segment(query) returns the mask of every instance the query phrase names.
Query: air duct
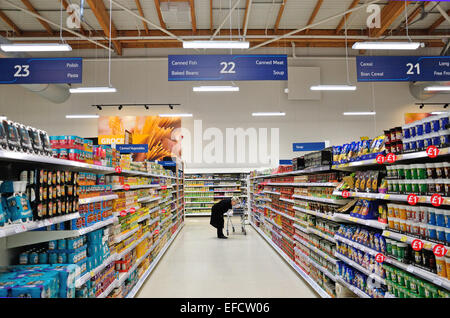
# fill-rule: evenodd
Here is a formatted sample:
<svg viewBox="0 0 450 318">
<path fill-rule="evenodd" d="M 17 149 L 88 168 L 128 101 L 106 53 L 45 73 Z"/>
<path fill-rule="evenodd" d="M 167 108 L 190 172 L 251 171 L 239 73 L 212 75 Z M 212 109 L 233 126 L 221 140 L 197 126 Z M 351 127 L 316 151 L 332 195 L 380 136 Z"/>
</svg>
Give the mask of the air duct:
<svg viewBox="0 0 450 318">
<path fill-rule="evenodd" d="M 409 85 L 409 89 L 412 96 L 418 100 L 426 100 L 438 94 L 442 93 L 443 92 L 439 92 L 425 91 L 425 88 L 431 86 L 449 86 L 450 82 L 410 82 Z"/>
<path fill-rule="evenodd" d="M 57 104 L 65 102 L 70 96 L 69 85 L 65 84 L 18 84 L 22 87 L 37 94 L 46 99 L 52 102 Z M 7 53 L 0 50 L 0 58 L 21 58 L 28 57 L 24 54 L 18 53 Z M 0 36 L 0 44 L 7 44 L 12 43 L 7 39 Z"/>
</svg>

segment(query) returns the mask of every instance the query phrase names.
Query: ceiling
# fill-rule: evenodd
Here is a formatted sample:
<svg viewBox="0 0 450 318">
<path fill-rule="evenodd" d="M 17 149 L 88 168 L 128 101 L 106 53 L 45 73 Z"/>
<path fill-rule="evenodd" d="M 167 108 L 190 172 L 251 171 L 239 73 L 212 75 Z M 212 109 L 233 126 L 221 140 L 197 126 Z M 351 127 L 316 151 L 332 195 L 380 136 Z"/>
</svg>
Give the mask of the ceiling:
<svg viewBox="0 0 450 318">
<path fill-rule="evenodd" d="M 405 1 L 381 1 L 377 3 L 381 10 L 381 27 L 369 30 L 366 23 L 368 14 L 365 7 L 350 13 L 344 18 L 344 12 L 368 4 L 370 0 L 172 0 L 112 0 L 112 17 L 111 30 L 109 28 L 110 0 L 84 0 L 81 28 L 61 31 L 64 38 L 75 49 L 93 49 L 101 45 L 108 46 L 108 39 L 111 32 L 112 47 L 116 55 L 122 55 L 124 50 L 134 48 L 182 48 L 182 40 L 193 39 L 227 39 L 231 37 L 236 40 L 245 38 L 251 43 L 251 47 L 285 47 L 294 45 L 298 47 L 345 47 L 345 28 L 347 24 L 347 45 L 351 45 L 357 40 L 373 38 L 400 39 L 407 39 L 407 31 L 410 37 L 424 42 L 427 47 L 444 47 L 450 36 L 450 23 L 445 19 L 440 10 L 450 14 L 450 2 L 438 1 L 437 5 L 431 1 L 407 1 L 408 31 L 406 28 Z M 64 9 L 71 4 L 80 4 L 83 0 L 0 0 L 0 35 L 14 42 L 54 42 L 60 40 L 60 20 L 65 28 L 68 14 Z M 310 28 L 304 28 L 310 24 L 315 24 Z"/>
</svg>

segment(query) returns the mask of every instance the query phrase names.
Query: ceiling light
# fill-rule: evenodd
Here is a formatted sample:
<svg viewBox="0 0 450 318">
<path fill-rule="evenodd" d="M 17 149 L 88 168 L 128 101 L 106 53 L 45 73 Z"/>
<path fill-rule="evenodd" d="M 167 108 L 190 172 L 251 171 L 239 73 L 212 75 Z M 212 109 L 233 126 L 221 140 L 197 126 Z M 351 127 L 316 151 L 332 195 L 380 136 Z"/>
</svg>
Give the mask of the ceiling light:
<svg viewBox="0 0 450 318">
<path fill-rule="evenodd" d="M 284 91 L 284 93 L 288 94 L 289 93 L 289 89 L 287 88 L 285 88 Z"/>
<path fill-rule="evenodd" d="M 343 115 L 348 116 L 361 116 L 376 115 L 376 112 L 344 112 Z"/>
<path fill-rule="evenodd" d="M 250 45 L 251 44 L 247 41 L 183 41 L 183 48 L 202 49 L 248 49 Z"/>
<path fill-rule="evenodd" d="M 193 114 L 184 113 L 184 114 L 182 113 L 180 114 L 160 114 L 157 116 L 162 117 L 193 117 Z"/>
<path fill-rule="evenodd" d="M 117 91 L 116 88 L 110 87 L 81 87 L 77 88 L 71 88 L 69 89 L 70 93 L 112 93 Z"/>
<path fill-rule="evenodd" d="M 28 44 L 19 43 L 15 44 L 1 44 L 0 47 L 4 52 L 47 52 L 52 51 L 50 52 L 61 51 L 72 51 L 71 46 L 67 44 L 53 43 L 34 43 Z"/>
<path fill-rule="evenodd" d="M 256 117 L 269 116 L 284 116 L 287 114 L 283 112 L 254 112 L 256 113 L 252 113 L 252 116 Z"/>
<path fill-rule="evenodd" d="M 234 92 L 239 91 L 239 87 L 235 86 L 201 86 L 197 87 L 193 87 L 193 91 L 196 92 Z"/>
<path fill-rule="evenodd" d="M 425 88 L 425 91 L 450 91 L 450 85 L 448 86 L 429 86 Z"/>
<path fill-rule="evenodd" d="M 433 111 L 435 112 L 431 112 L 431 114 L 436 115 L 445 114 L 448 112 L 440 111 Z"/>
<path fill-rule="evenodd" d="M 316 86 L 311 86 L 310 89 L 314 91 L 354 91 L 357 89 L 356 86 L 348 85 L 314 85 Z"/>
<path fill-rule="evenodd" d="M 68 119 L 86 119 L 93 118 L 91 119 L 98 118 L 99 118 L 99 115 L 79 114 L 81 115 L 66 115 L 65 117 Z"/>
<path fill-rule="evenodd" d="M 355 42 L 352 47 L 353 49 L 358 50 L 415 50 L 419 48 L 424 46 L 424 44 L 419 42 L 390 42 L 386 41 L 384 42 Z"/>
</svg>

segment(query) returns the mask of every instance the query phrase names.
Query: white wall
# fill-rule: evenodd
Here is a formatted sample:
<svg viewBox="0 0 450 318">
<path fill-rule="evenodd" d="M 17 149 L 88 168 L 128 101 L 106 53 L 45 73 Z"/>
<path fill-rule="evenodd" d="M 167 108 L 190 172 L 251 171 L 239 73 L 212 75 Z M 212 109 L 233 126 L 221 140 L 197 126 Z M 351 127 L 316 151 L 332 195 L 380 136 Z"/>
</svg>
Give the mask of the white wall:
<svg viewBox="0 0 450 318">
<path fill-rule="evenodd" d="M 361 136 L 373 136 L 381 134 L 383 130 L 402 124 L 404 112 L 419 112 L 419 108 L 413 104 L 417 101 L 409 94 L 408 83 L 374 83 L 376 117 L 342 116 L 343 111 L 372 110 L 372 83 L 359 83 L 357 92 L 324 92 L 320 101 L 288 101 L 284 89 L 288 84 L 284 82 L 239 82 L 240 93 L 215 93 L 201 94 L 192 92 L 193 85 L 214 83 L 174 82 L 167 82 L 167 59 L 145 60 L 117 60 L 112 62 L 112 83 L 119 91 L 115 94 L 90 94 L 74 95 L 64 104 L 53 104 L 33 93 L 29 92 L 18 86 L 6 85 L 0 86 L 0 114 L 5 115 L 12 120 L 44 129 L 51 134 L 75 134 L 84 137 L 92 137 L 97 135 L 97 127 L 96 120 L 73 120 L 65 119 L 65 114 L 98 113 L 92 104 L 113 103 L 180 103 L 181 107 L 176 107 L 176 112 L 189 112 L 195 114 L 192 119 L 183 119 L 183 126 L 192 129 L 193 119 L 203 120 L 203 129 L 210 127 L 220 128 L 225 134 L 225 128 L 274 127 L 280 128 L 280 159 L 289 159 L 300 154 L 292 152 L 292 143 L 299 142 L 330 140 L 332 146 L 357 139 Z M 346 60 L 333 58 L 317 59 L 290 59 L 290 66 L 321 66 L 321 78 L 323 84 L 344 83 L 346 78 Z M 107 61 L 84 61 L 83 77 L 85 86 L 99 85 L 103 86 L 107 85 Z M 170 111 L 166 106 L 147 110 L 135 107 L 118 111 L 116 107 L 98 112 L 103 115 L 150 115 Z M 280 118 L 255 118 L 250 115 L 255 111 L 285 111 L 288 116 Z M 242 167 L 254 167 L 255 165 L 196 164 L 187 168 Z M 449 102 L 448 95 L 440 95 L 426 102 Z M 351 61 L 350 81 L 355 82 L 355 62 Z M 426 107 L 427 112 L 437 108 Z"/>
</svg>

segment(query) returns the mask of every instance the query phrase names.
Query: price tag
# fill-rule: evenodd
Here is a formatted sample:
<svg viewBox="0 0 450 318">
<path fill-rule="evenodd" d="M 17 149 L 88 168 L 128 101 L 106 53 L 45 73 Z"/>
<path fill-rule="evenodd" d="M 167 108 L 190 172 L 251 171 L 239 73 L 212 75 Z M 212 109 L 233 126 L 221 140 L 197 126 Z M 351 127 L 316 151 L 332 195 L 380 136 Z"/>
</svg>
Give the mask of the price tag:
<svg viewBox="0 0 450 318">
<path fill-rule="evenodd" d="M 166 185 L 162 185 L 161 188 L 162 190 L 166 190 L 167 188 L 167 186 Z"/>
<path fill-rule="evenodd" d="M 134 208 L 130 208 L 129 212 L 131 213 L 135 213 L 136 211 L 136 209 Z"/>
<path fill-rule="evenodd" d="M 123 217 L 127 215 L 127 211 L 123 210 L 119 212 L 119 214 L 122 218 Z"/>
<path fill-rule="evenodd" d="M 409 239 L 405 236 L 402 236 L 400 239 L 401 242 L 405 242 Z"/>
<path fill-rule="evenodd" d="M 433 146 L 429 146 L 426 151 L 426 153 L 428 156 L 428 157 L 432 158 L 436 158 L 439 154 L 439 149 L 437 147 Z"/>
<path fill-rule="evenodd" d="M 123 184 L 123 189 L 126 191 L 130 190 L 130 185 L 126 184 L 124 186 Z"/>
<path fill-rule="evenodd" d="M 429 250 L 430 249 L 432 248 L 432 244 L 430 243 L 425 243 L 424 246 L 424 248 Z"/>
<path fill-rule="evenodd" d="M 383 254 L 379 253 L 375 256 L 375 258 L 376 262 L 381 263 L 383 263 L 386 259 L 386 258 Z"/>
<path fill-rule="evenodd" d="M 384 199 L 387 200 L 391 197 L 389 196 L 391 195 L 387 194 L 385 196 L 384 194 Z"/>
<path fill-rule="evenodd" d="M 19 227 L 16 227 L 14 231 L 16 232 L 14 233 L 20 233 L 24 231 Z"/>
<path fill-rule="evenodd" d="M 390 237 L 390 232 L 389 231 L 385 231 L 383 234 L 383 236 L 388 237 Z"/>
<path fill-rule="evenodd" d="M 343 198 L 347 198 L 350 197 L 350 192 L 346 190 L 342 191 L 342 196 Z"/>
<path fill-rule="evenodd" d="M 122 173 L 122 168 L 119 166 L 118 165 L 115 169 L 116 173 Z"/>
<path fill-rule="evenodd" d="M 411 205 L 416 205 L 418 203 L 419 199 L 419 197 L 417 195 L 413 194 L 409 194 L 407 198 L 407 202 Z"/>
<path fill-rule="evenodd" d="M 424 245 L 424 244 L 421 240 L 415 239 L 414 239 L 411 244 L 413 250 L 415 251 L 419 251 L 423 249 Z"/>
<path fill-rule="evenodd" d="M 442 205 L 444 201 L 444 200 L 441 195 L 437 194 L 436 194 L 432 195 L 432 196 L 430 200 L 432 205 L 436 207 L 438 207 Z"/>
<path fill-rule="evenodd" d="M 159 234 L 159 230 L 157 230 L 156 229 L 155 234 Z"/>
<path fill-rule="evenodd" d="M 434 279 L 433 282 L 434 284 L 438 286 L 442 286 L 442 281 L 438 279 Z"/>
<path fill-rule="evenodd" d="M 379 164 L 384 164 L 386 160 L 386 157 L 380 154 L 380 156 L 379 154 L 376 158 L 376 162 Z"/>
<path fill-rule="evenodd" d="M 407 266 L 406 270 L 411 273 L 415 272 L 414 271 L 414 267 L 410 266 Z"/>
<path fill-rule="evenodd" d="M 91 278 L 94 277 L 94 272 L 92 270 L 90 273 Z"/>
<path fill-rule="evenodd" d="M 444 245 L 440 244 L 437 244 L 433 249 L 433 251 L 434 255 L 438 257 L 442 257 L 446 255 L 447 251 L 447 250 Z"/>
<path fill-rule="evenodd" d="M 397 160 L 397 156 L 395 154 L 391 153 L 389 153 L 388 155 L 387 153 L 386 160 L 389 163 L 395 163 Z"/>
</svg>

